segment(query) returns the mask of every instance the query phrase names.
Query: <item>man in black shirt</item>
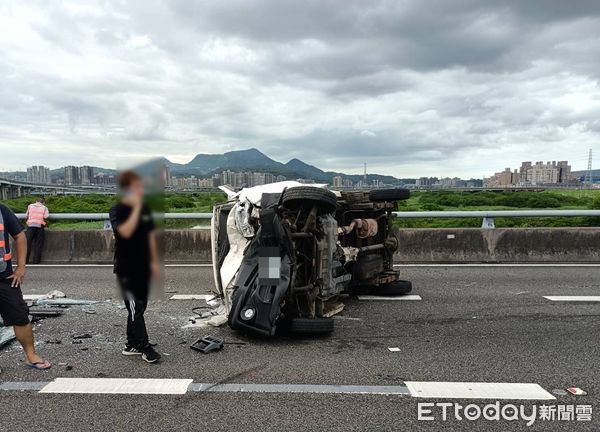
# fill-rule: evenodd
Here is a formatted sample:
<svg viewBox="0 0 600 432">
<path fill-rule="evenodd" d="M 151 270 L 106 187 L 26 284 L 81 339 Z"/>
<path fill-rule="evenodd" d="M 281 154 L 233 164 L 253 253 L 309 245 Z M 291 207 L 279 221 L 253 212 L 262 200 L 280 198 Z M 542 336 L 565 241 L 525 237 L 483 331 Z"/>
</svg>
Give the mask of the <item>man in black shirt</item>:
<svg viewBox="0 0 600 432">
<path fill-rule="evenodd" d="M 157 247 L 151 210 L 143 204 L 144 188 L 142 179 L 135 173 L 131 171 L 125 171 L 119 177 L 119 186 L 123 194 L 121 201 L 110 210 L 110 221 L 115 234 L 116 243 L 115 248 L 114 271 L 123 293 L 126 307 L 128 311 L 127 334 L 127 343 L 121 354 L 131 356 L 141 355 L 143 360 L 153 363 L 159 360 L 160 356 L 149 343 L 144 317 L 148 301 L 151 277 L 159 278 L 160 274 L 160 266 L 158 258 Z"/>
<path fill-rule="evenodd" d="M 26 357 L 26 365 L 31 368 L 38 369 L 48 369 L 52 366 L 48 361 L 41 358 L 35 351 L 32 327 L 29 320 L 29 311 L 22 294 L 21 285 L 25 276 L 25 268 L 27 252 L 27 242 L 23 227 L 12 211 L 0 202 L 0 313 L 4 326 L 13 326 L 16 338 L 22 346 Z M 17 265 L 13 270 L 12 261 L 12 254 L 9 243 L 9 235 L 13 238 L 16 251 Z"/>
</svg>

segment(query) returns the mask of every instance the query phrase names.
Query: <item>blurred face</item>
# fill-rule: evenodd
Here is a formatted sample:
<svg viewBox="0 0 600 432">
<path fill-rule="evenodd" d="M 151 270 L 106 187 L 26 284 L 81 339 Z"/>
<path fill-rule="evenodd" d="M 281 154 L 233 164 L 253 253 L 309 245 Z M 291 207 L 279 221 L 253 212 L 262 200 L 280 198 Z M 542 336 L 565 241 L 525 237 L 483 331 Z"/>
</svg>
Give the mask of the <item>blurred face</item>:
<svg viewBox="0 0 600 432">
<path fill-rule="evenodd" d="M 145 191 L 144 190 L 144 186 L 142 181 L 141 180 L 137 180 L 133 182 L 132 182 L 125 192 L 128 194 L 136 195 L 136 196 L 140 197 L 144 196 Z"/>
</svg>

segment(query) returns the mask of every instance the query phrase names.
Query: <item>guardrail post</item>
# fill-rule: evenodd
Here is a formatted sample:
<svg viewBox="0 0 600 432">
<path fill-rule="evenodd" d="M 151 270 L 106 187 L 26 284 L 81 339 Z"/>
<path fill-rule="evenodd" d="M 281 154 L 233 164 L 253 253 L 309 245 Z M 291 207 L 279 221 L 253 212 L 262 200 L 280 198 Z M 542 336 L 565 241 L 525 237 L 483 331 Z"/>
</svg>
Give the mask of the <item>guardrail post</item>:
<svg viewBox="0 0 600 432">
<path fill-rule="evenodd" d="M 482 223 L 481 228 L 484 229 L 494 229 L 495 227 L 495 222 L 493 217 L 484 217 Z"/>
</svg>

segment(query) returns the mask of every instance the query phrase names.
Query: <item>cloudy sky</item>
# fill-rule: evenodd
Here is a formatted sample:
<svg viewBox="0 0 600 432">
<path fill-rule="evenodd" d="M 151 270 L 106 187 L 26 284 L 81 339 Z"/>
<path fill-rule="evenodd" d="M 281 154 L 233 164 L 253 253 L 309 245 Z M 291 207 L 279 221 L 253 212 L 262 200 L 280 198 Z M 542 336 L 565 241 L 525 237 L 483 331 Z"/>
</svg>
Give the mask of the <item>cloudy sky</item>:
<svg viewBox="0 0 600 432">
<path fill-rule="evenodd" d="M 526 160 L 571 160 L 575 168 L 585 168 L 588 149 L 594 147 L 600 157 L 600 3 L 596 1 L 372 0 L 197 0 L 61 1 L 1 0 L 0 11 L 0 170 L 21 169 L 34 163 L 55 167 L 71 164 L 90 164 L 111 167 L 131 158 L 163 155 L 176 162 L 188 162 L 196 153 L 214 153 L 255 147 L 283 163 L 294 156 L 327 169 L 360 172 L 366 160 L 370 170 L 399 176 L 432 175 L 480 176 Z"/>
</svg>

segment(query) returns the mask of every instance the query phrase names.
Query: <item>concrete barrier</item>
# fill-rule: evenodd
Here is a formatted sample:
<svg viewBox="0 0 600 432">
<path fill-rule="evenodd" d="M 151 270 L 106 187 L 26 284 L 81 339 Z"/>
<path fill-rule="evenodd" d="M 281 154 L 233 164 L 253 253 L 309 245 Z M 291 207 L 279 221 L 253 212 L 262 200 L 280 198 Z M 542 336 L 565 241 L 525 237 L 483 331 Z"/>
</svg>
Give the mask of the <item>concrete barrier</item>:
<svg viewBox="0 0 600 432">
<path fill-rule="evenodd" d="M 397 233 L 400 245 L 399 249 L 395 256 L 395 261 L 402 263 L 420 262 L 443 263 L 542 263 L 565 262 L 600 262 L 600 228 L 528 228 L 462 229 L 403 229 Z"/>
<path fill-rule="evenodd" d="M 490 230 L 460 228 L 462 229 L 404 229 L 397 232 L 400 247 L 394 258 L 399 263 L 500 263 L 509 262 L 532 263 L 573 262 L 600 262 L 600 228 L 559 228 L 505 229 L 501 228 Z M 43 263 L 112 263 L 114 243 L 112 231 L 47 231 L 46 242 L 43 258 Z M 211 261 L 209 230 L 168 230 L 163 233 L 161 242 L 164 247 L 165 262 L 190 263 L 206 263 Z"/>
</svg>

